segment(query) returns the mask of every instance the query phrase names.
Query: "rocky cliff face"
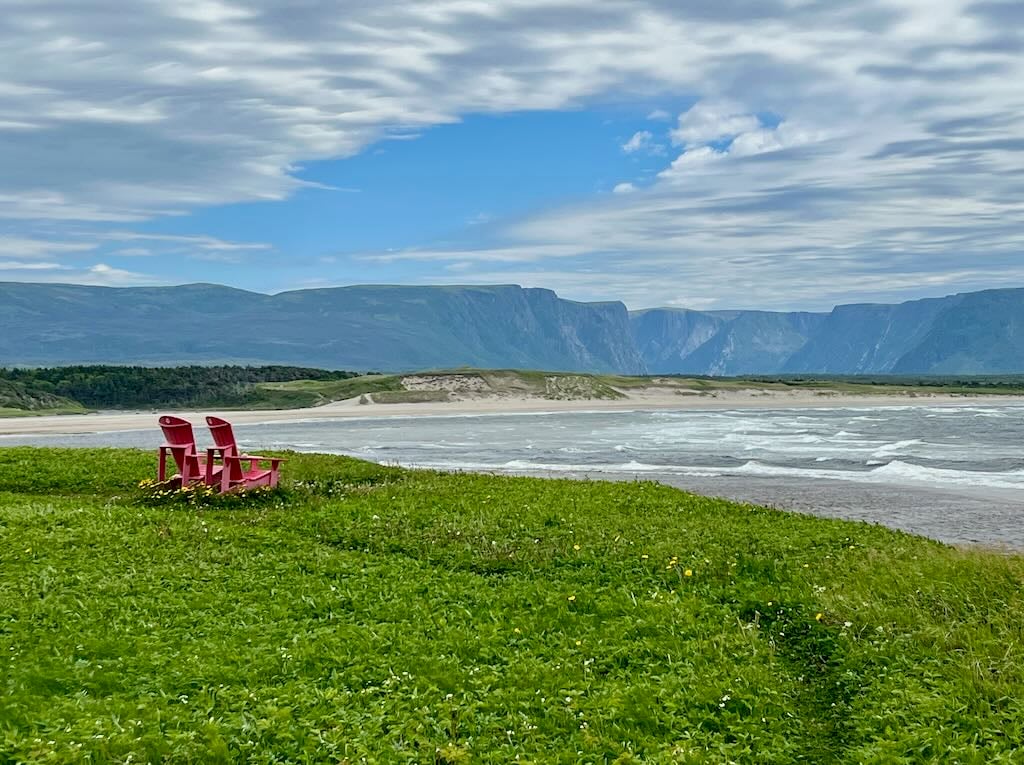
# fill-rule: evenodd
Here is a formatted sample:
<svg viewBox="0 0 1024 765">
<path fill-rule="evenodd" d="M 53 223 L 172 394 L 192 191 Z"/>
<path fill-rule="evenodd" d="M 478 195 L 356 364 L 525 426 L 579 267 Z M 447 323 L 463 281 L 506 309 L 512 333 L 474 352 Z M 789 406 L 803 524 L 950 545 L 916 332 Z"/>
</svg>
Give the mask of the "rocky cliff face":
<svg viewBox="0 0 1024 765">
<path fill-rule="evenodd" d="M 686 362 L 690 355 L 714 337 L 726 322 L 724 318 L 708 313 L 682 309 L 653 309 L 630 313 L 630 323 L 633 339 L 647 369 L 667 374 L 690 372 L 693 365 Z"/>
<path fill-rule="evenodd" d="M 827 316 L 807 342 L 782 364 L 781 370 L 787 372 L 810 372 L 844 374 L 857 373 L 888 373 L 893 371 L 902 358 L 920 343 L 930 330 L 939 315 L 956 303 L 956 297 L 913 301 L 896 305 L 867 304 L 838 306 Z"/>
<path fill-rule="evenodd" d="M 926 371 L 936 374 L 969 373 L 984 374 L 1024 371 L 1024 289 L 1005 289 L 963 294 L 950 298 L 946 309 L 938 314 L 921 339 L 893 365 L 893 372 L 900 373 Z"/>
<path fill-rule="evenodd" d="M 682 373 L 724 376 L 761 373 L 778 370 L 793 353 L 800 349 L 817 329 L 823 319 L 823 315 L 803 312 L 785 313 L 743 311 L 723 323 L 715 334 L 686 357 L 678 367 Z"/>
<path fill-rule="evenodd" d="M 894 304 L 858 304 L 838 306 L 827 314 L 751 312 L 713 313 L 658 311 L 637 312 L 633 317 L 634 335 L 650 372 L 720 375 L 791 373 L 866 374 L 939 374 L 1004 373 L 1024 371 L 1024 290 L 1009 288 Z M 651 314 L 686 313 L 685 319 L 650 321 Z M 671 355 L 660 354 L 660 348 L 681 349 Z"/>
<path fill-rule="evenodd" d="M 0 364 L 137 363 L 270 363 L 390 371 L 463 366 L 599 372 L 722 375 L 789 373 L 999 373 L 1024 371 L 1024 290 L 993 290 L 893 305 L 845 305 L 825 314 L 795 312 L 651 310 L 628 313 L 621 303 L 580 303 L 562 299 L 549 290 L 507 286 L 451 287 L 366 286 L 289 292 L 271 296 L 213 285 L 120 289 L 62 285 L 0 283 Z"/>
</svg>

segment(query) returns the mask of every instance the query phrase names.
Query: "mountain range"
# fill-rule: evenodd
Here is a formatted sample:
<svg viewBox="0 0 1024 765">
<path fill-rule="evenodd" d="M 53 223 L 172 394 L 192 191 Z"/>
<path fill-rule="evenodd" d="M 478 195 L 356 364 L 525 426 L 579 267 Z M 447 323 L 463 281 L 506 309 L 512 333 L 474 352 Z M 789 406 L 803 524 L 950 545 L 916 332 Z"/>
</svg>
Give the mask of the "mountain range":
<svg viewBox="0 0 1024 765">
<path fill-rule="evenodd" d="M 294 364 L 340 369 L 395 371 L 462 366 L 653 374 L 736 375 L 790 373 L 867 374 L 992 374 L 1024 371 L 1024 289 L 989 290 L 893 304 L 839 305 L 830 312 L 708 311 L 662 308 L 629 312 L 621 302 L 583 303 L 561 299 L 551 290 L 513 286 L 359 286 L 262 294 L 208 283 L 165 287 L 120 288 L 0 282 L 0 365 L 53 365 L 95 363 L 163 365 L 189 363 Z"/>
</svg>

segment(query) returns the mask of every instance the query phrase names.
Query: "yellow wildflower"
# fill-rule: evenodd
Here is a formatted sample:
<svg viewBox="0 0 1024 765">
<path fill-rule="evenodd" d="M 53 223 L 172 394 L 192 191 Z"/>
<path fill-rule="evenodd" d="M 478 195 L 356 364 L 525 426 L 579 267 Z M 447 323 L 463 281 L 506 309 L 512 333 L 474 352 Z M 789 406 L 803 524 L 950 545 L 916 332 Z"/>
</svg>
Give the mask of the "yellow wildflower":
<svg viewBox="0 0 1024 765">
<path fill-rule="evenodd" d="M 820 622 L 823 618 L 823 613 L 819 612 L 815 615 L 815 620 Z"/>
<path fill-rule="evenodd" d="M 570 602 L 575 602 L 576 598 L 575 594 L 568 596 L 567 600 Z"/>
<path fill-rule="evenodd" d="M 694 574 L 693 573 L 691 569 L 686 569 L 683 576 L 690 577 Z"/>
<path fill-rule="evenodd" d="M 574 544 L 573 549 L 573 550 L 578 551 L 582 548 L 581 547 L 579 544 Z"/>
</svg>

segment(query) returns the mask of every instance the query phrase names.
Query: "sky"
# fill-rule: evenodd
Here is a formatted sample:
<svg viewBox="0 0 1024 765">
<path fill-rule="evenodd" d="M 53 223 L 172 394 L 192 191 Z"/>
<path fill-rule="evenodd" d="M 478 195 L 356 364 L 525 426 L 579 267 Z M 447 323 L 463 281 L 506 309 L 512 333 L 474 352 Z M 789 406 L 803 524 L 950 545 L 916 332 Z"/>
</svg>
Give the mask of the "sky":
<svg viewBox="0 0 1024 765">
<path fill-rule="evenodd" d="M 429 0 L 0 0 L 0 280 L 124 286 L 215 282 L 263 292 L 357 284 L 515 284 L 548 288 L 575 300 L 621 300 L 629 307 L 826 309 L 837 303 L 901 300 L 1024 284 L 1024 5 L 1016 0 Z"/>
</svg>

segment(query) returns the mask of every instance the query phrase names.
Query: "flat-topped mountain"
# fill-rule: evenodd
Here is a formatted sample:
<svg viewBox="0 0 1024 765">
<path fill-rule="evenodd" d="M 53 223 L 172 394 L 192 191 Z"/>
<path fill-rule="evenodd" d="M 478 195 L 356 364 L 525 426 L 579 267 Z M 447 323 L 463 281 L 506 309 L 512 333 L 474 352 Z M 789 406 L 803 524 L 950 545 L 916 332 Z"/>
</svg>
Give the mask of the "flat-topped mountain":
<svg viewBox="0 0 1024 765">
<path fill-rule="evenodd" d="M 993 374 L 1024 371 L 1024 289 L 991 290 L 895 304 L 840 305 L 828 313 L 747 311 L 702 311 L 662 308 L 630 312 L 619 302 L 583 303 L 562 299 L 550 290 L 503 286 L 360 286 L 286 292 L 271 296 L 207 283 L 172 287 L 118 288 L 0 282 L 0 365 L 241 363 L 279 364 L 390 371 L 462 366 L 624 373 L 727 375 L 786 373 L 877 374 Z"/>
<path fill-rule="evenodd" d="M 561 299 L 550 290 L 503 286 L 459 287 L 362 286 L 285 292 L 272 296 L 209 284 L 146 288 L 114 288 L 0 282 L 0 364 L 142 363 L 147 364 L 208 363 L 297 364 L 327 368 L 404 370 L 443 366 L 507 367 L 638 373 L 645 367 L 630 337 L 628 313 L 622 303 L 580 303 Z"/>
</svg>

